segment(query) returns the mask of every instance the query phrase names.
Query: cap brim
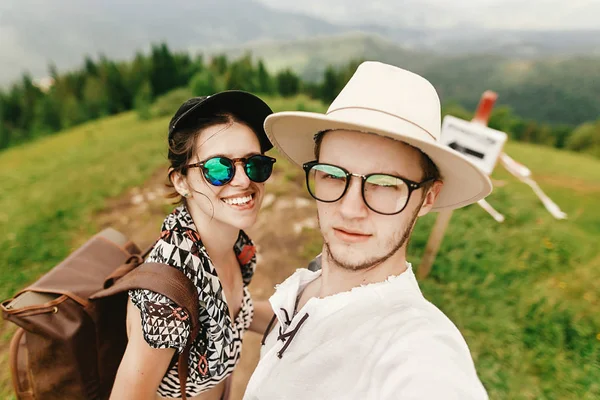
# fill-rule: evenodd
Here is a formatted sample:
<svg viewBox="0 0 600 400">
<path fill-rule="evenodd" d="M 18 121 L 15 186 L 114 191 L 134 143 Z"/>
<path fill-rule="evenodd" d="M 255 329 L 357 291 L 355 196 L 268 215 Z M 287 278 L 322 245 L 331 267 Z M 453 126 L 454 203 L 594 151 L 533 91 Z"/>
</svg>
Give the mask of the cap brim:
<svg viewBox="0 0 600 400">
<path fill-rule="evenodd" d="M 442 176 L 444 183 L 443 187 L 432 211 L 450 210 L 466 206 L 486 197 L 492 190 L 492 185 L 489 177 L 469 160 L 459 153 L 449 147 L 415 137 L 419 128 L 412 124 L 406 122 L 403 128 L 405 135 L 387 131 L 374 127 L 336 119 L 323 114 L 306 112 L 281 112 L 269 116 L 265 121 L 265 131 L 270 140 L 277 149 L 292 162 L 300 166 L 307 162 L 315 159 L 314 150 L 314 135 L 320 131 L 341 129 L 373 133 L 405 142 L 419 149 L 429 156 L 436 165 Z"/>
<path fill-rule="evenodd" d="M 191 108 L 177 121 L 177 125 L 184 124 L 191 118 L 205 115 L 209 115 L 217 111 L 225 111 L 229 112 L 242 121 L 249 125 L 257 135 L 261 148 L 263 152 L 270 150 L 273 146 L 264 130 L 264 122 L 267 117 L 273 113 L 271 109 L 262 99 L 248 92 L 235 90 L 228 90 L 211 95 Z"/>
</svg>

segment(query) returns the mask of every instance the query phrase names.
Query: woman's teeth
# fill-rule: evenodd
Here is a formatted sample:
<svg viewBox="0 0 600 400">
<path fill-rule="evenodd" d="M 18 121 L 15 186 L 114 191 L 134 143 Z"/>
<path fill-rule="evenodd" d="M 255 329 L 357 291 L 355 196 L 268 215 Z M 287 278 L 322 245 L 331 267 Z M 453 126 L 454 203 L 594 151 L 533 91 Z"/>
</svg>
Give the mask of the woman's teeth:
<svg viewBox="0 0 600 400">
<path fill-rule="evenodd" d="M 247 196 L 243 197 L 231 198 L 224 199 L 222 200 L 226 203 L 230 205 L 241 205 L 249 203 L 252 199 L 252 196 Z"/>
</svg>

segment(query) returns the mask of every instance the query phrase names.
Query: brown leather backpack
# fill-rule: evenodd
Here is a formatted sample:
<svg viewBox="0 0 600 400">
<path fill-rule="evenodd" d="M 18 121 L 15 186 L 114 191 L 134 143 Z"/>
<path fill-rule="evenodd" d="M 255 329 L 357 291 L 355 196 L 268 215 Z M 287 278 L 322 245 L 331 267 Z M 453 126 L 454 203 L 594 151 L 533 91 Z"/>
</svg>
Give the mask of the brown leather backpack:
<svg viewBox="0 0 600 400">
<path fill-rule="evenodd" d="M 198 317 L 200 304 L 195 286 L 180 270 L 164 264 L 142 263 L 145 256 L 136 245 L 119 232 L 109 228 L 97 234 L 36 282 L 1 304 L 4 319 L 12 322 L 20 327 L 12 338 L 10 349 L 10 362 L 14 388 L 18 400 L 108 399 L 115 377 L 127 344 L 126 325 L 127 290 L 134 288 L 144 288 L 163 294 L 185 309 L 191 317 L 192 330 L 186 348 L 179 356 L 179 377 L 187 377 L 189 350 L 199 331 Z M 185 400 L 185 379 L 181 379 L 181 393 Z"/>
</svg>

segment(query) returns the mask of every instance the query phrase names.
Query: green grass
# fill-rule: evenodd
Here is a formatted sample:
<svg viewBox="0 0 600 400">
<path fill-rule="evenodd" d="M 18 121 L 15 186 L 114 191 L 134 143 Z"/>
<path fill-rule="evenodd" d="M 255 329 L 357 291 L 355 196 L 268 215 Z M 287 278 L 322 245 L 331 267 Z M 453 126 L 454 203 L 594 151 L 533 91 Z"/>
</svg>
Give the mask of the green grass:
<svg viewBox="0 0 600 400">
<path fill-rule="evenodd" d="M 498 166 L 493 178 L 506 182 L 487 199 L 507 220 L 499 225 L 476 205 L 455 211 L 430 276 L 420 284 L 426 296 L 446 313 L 463 332 L 474 356 L 478 372 L 492 399 L 600 399 L 600 259 L 598 248 L 600 233 L 600 161 L 588 157 L 530 145 L 509 143 L 505 149 L 512 157 L 528 166 L 544 190 L 570 217 L 564 221 L 553 220 L 527 185 L 519 182 Z M 165 139 L 168 117 L 141 122 L 133 112 L 89 124 L 0 153 L 0 297 L 7 298 L 64 258 L 74 247 L 97 230 L 94 214 L 105 207 L 107 199 L 120 195 L 132 186 L 141 184 L 159 168 L 166 166 Z M 429 215 L 419 222 L 409 249 L 410 260 L 417 267 L 436 215 Z M 267 99 L 275 110 L 296 109 L 323 111 L 323 105 L 305 98 Z M 282 159 L 276 165 L 285 176 L 283 191 L 301 184 L 303 176 Z M 307 230 L 301 235 L 306 241 L 302 255 L 309 259 L 318 249 L 319 232 Z M 0 398 L 10 397 L 7 370 L 0 382 Z M 0 329 L 0 345 L 6 349 L 8 338 L 6 329 Z M 6 365 L 4 353 L 0 359 L 0 365 Z"/>
<path fill-rule="evenodd" d="M 543 189 L 569 216 L 568 220 L 559 221 L 552 218 L 529 187 L 513 178 L 499 165 L 493 178 L 505 181 L 505 186 L 496 188 L 487 201 L 507 217 L 504 223 L 498 224 L 476 205 L 454 213 L 431 274 L 422 284 L 423 292 L 454 321 L 465 335 L 475 358 L 480 376 L 493 399 L 600 399 L 600 257 L 598 253 L 600 233 L 600 162 L 594 159 L 541 147 L 511 143 L 505 149 L 509 155 L 528 166 Z M 414 263 L 418 264 L 434 219 L 430 216 L 416 230 L 410 250 Z"/>
<path fill-rule="evenodd" d="M 83 125 L 75 129 L 0 153 L 0 179 L 3 189 L 0 195 L 0 230 L 6 234 L 0 235 L 0 246 L 3 250 L 0 254 L 0 296 L 5 298 L 62 259 L 70 250 L 78 235 L 90 235 L 96 227 L 92 218 L 94 212 L 103 208 L 106 199 L 119 194 L 129 187 L 140 184 L 161 165 L 165 165 L 164 136 L 168 119 L 140 122 L 132 112 L 122 115 Z"/>
</svg>

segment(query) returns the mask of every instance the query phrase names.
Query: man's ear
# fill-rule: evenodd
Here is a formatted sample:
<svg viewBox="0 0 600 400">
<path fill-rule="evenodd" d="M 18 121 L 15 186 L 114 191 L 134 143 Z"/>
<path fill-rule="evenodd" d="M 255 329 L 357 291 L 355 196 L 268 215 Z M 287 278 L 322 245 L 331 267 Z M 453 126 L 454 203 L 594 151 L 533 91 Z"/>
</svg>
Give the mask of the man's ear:
<svg viewBox="0 0 600 400">
<path fill-rule="evenodd" d="M 187 198 L 190 194 L 189 186 L 187 182 L 186 177 L 182 175 L 180 171 L 175 171 L 173 168 L 169 168 L 169 177 L 175 189 L 180 195 Z"/>
<path fill-rule="evenodd" d="M 436 180 L 431 186 L 428 190 L 420 210 L 418 214 L 419 217 L 423 216 L 429 213 L 433 207 L 437 198 L 438 198 L 440 192 L 443 186 L 443 182 L 440 180 Z"/>
</svg>

